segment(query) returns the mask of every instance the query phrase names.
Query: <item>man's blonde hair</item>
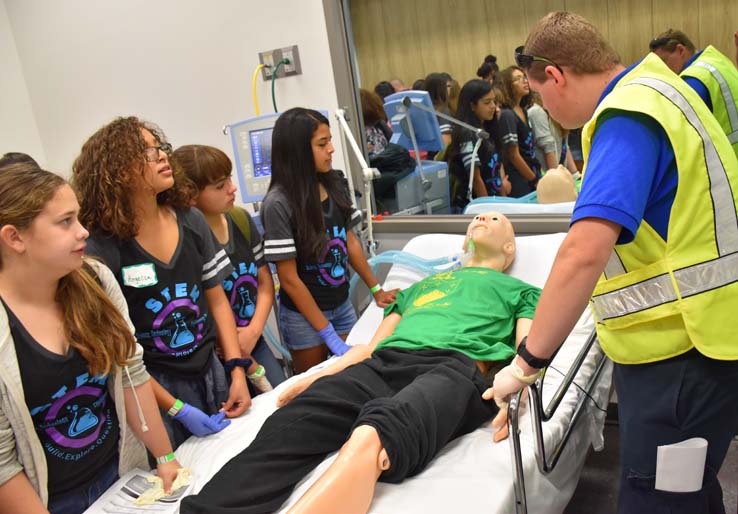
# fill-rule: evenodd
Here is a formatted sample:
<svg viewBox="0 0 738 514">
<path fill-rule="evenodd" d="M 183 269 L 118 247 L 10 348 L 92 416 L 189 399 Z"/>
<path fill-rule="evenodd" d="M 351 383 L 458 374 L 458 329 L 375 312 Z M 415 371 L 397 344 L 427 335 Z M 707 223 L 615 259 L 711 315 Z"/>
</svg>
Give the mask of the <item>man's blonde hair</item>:
<svg viewBox="0 0 738 514">
<path fill-rule="evenodd" d="M 621 62 L 618 55 L 593 24 L 581 16 L 570 12 L 559 12 L 548 13 L 533 27 L 526 41 L 523 53 L 544 58 L 566 67 L 578 74 L 595 73 L 609 70 Z M 548 63 L 535 59 L 527 71 L 529 76 L 538 81 L 546 81 L 544 70 Z"/>
</svg>

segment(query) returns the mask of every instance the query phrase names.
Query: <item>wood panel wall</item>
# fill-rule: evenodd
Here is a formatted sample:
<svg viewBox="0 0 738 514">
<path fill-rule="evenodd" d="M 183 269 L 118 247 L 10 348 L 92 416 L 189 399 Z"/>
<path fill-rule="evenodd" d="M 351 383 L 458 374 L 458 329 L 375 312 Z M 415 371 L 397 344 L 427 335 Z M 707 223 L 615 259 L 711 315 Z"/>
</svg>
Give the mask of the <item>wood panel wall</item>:
<svg viewBox="0 0 738 514">
<path fill-rule="evenodd" d="M 738 28 L 738 0 L 523 0 L 519 2 L 512 0 L 350 0 L 352 22 L 359 63 L 362 87 L 372 89 L 378 81 L 399 78 L 408 85 L 432 72 L 447 71 L 462 84 L 473 77 L 486 54 L 497 55 L 500 68 L 513 64 L 513 49 L 523 43 L 529 30 L 537 20 L 550 11 L 567 10 L 579 13 L 593 22 L 619 53 L 624 64 L 631 64 L 646 53 L 649 40 L 667 28 L 682 29 L 699 48 L 711 43 L 733 60 L 735 53 L 733 34 Z"/>
</svg>

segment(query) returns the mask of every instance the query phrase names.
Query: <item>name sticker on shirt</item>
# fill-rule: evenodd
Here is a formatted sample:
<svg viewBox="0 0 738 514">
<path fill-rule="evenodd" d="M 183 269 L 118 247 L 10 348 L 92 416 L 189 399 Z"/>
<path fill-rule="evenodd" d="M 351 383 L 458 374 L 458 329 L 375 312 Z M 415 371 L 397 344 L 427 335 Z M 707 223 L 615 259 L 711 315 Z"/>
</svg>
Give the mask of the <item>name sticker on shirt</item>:
<svg viewBox="0 0 738 514">
<path fill-rule="evenodd" d="M 127 266 L 121 268 L 122 276 L 124 285 L 137 288 L 142 288 L 158 284 L 158 277 L 153 263 L 145 263 L 142 264 Z"/>
</svg>

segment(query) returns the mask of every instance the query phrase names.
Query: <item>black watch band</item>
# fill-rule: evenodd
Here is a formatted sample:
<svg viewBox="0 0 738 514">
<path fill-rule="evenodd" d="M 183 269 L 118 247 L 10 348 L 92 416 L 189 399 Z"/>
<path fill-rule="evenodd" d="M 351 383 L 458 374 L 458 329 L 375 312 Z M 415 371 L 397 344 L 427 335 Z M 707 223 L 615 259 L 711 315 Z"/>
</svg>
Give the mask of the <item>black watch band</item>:
<svg viewBox="0 0 738 514">
<path fill-rule="evenodd" d="M 521 341 L 517 349 L 517 353 L 527 364 L 533 368 L 540 369 L 547 367 L 550 363 L 552 359 L 544 359 L 536 357 L 530 353 L 526 347 L 527 337 L 526 335 Z"/>
<path fill-rule="evenodd" d="M 246 372 L 252 363 L 252 360 L 248 358 L 243 359 L 239 358 L 233 358 L 235 359 L 230 359 L 224 362 L 223 366 L 225 370 L 229 375 L 235 367 L 242 367 Z"/>
</svg>

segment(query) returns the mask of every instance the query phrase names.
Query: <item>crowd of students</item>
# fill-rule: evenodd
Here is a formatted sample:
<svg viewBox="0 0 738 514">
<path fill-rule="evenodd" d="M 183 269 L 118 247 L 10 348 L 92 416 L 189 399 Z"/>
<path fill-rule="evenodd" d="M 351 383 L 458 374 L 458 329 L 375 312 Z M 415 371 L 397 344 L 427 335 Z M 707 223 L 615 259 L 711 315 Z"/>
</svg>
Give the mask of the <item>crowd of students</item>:
<svg viewBox="0 0 738 514">
<path fill-rule="evenodd" d="M 280 283 L 280 327 L 297 373 L 348 349 L 345 340 L 357 317 L 348 295 L 349 263 L 367 285 L 381 307 L 393 302 L 396 291 L 384 291 L 371 271 L 353 229 L 360 221 L 360 213 L 353 209 L 345 179 L 332 166 L 333 147 L 327 119 L 316 111 L 296 107 L 282 114 L 273 131 L 273 178 L 261 212 L 265 231 L 263 239 L 247 211 L 234 206 L 236 189 L 231 179 L 232 162 L 221 150 L 203 145 L 186 145 L 173 150 L 161 128 L 132 116 L 117 118 L 94 133 L 83 145 L 73 165 L 71 183 L 44 169 L 26 154 L 6 154 L 0 163 L 0 376 L 0 512 L 82 513 L 123 473 L 137 466 L 155 465 L 168 491 L 179 467 L 172 451 L 192 435 L 203 437 L 219 431 L 250 408 L 252 395 L 268 391 L 286 379 L 284 371 L 262 336 L 275 296 L 270 263 L 274 263 Z"/>
</svg>

